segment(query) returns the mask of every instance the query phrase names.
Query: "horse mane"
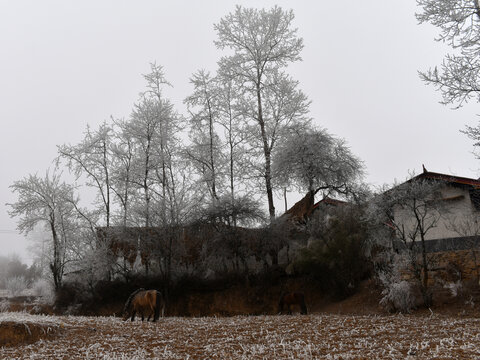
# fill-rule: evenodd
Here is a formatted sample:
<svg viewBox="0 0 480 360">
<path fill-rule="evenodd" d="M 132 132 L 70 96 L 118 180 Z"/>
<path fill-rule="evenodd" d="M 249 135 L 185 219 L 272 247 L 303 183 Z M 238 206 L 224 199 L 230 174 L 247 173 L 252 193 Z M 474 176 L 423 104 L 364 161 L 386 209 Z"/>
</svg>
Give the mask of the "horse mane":
<svg viewBox="0 0 480 360">
<path fill-rule="evenodd" d="M 134 297 L 140 292 L 145 290 L 144 288 L 140 288 L 136 290 L 128 297 L 128 298 L 125 304 L 123 311 L 123 313 L 127 312 L 129 308 Z"/>
</svg>

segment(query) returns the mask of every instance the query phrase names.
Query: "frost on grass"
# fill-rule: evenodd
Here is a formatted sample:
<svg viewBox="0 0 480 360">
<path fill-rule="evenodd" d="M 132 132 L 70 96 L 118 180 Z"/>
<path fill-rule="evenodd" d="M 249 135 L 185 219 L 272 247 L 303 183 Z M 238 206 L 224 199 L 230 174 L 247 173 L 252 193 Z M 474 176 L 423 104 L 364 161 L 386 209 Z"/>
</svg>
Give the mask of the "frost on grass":
<svg viewBox="0 0 480 360">
<path fill-rule="evenodd" d="M 164 318 L 155 323 L 137 321 L 131 322 L 112 317 L 30 316 L 23 314 L 8 314 L 19 322 L 59 325 L 64 331 L 62 335 L 30 344 L 0 348 L 0 358 L 31 359 L 64 358 L 67 353 L 69 359 L 269 359 L 313 359 L 317 358 L 334 359 L 380 358 L 387 359 L 480 358 L 480 338 L 477 330 L 480 324 L 479 319 L 466 319 L 417 317 L 408 315 L 384 316 L 311 315 L 305 316 L 242 316 L 226 318 Z"/>
<path fill-rule="evenodd" d="M 19 313 L 5 312 L 0 314 L 0 346 L 7 347 L 17 346 L 26 343 L 33 343 L 41 339 L 47 339 L 51 338 L 59 332 L 63 326 L 62 325 L 57 318 L 49 316 L 33 316 L 26 313 Z"/>
</svg>

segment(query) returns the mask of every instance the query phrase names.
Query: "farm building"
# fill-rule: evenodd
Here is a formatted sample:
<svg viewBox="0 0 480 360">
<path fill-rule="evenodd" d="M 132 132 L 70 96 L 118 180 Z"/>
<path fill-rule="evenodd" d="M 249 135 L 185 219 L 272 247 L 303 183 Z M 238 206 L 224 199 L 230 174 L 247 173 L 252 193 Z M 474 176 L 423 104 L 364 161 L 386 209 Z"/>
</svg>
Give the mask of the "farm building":
<svg viewBox="0 0 480 360">
<path fill-rule="evenodd" d="M 476 224 L 480 217 L 480 180 L 433 172 L 429 172 L 424 168 L 423 173 L 419 174 L 400 186 L 409 183 L 424 181 L 438 185 L 435 195 L 436 199 L 430 199 L 430 201 L 435 201 L 439 204 L 435 209 L 435 214 L 432 213 L 431 217 L 436 217 L 435 224 L 428 231 L 425 235 L 425 240 L 428 240 L 428 247 L 430 251 L 454 250 L 463 249 L 470 244 L 470 241 L 480 234 L 480 224 Z M 404 224 L 405 227 L 411 226 L 415 226 L 416 220 L 412 218 L 412 214 L 398 207 L 393 209 L 393 215 L 395 222 Z"/>
<path fill-rule="evenodd" d="M 393 248 L 400 252 L 409 249 L 420 255 L 424 245 L 429 271 L 434 273 L 431 280 L 441 282 L 466 279 L 480 279 L 480 266 L 477 253 L 480 243 L 480 180 L 427 171 L 424 166 L 424 171 L 420 174 L 384 193 L 381 198 L 389 204 L 393 204 L 390 209 L 390 221 L 387 225 L 391 226 L 393 236 L 397 239 L 392 242 Z M 389 202 L 394 196 L 398 197 L 402 200 Z"/>
</svg>

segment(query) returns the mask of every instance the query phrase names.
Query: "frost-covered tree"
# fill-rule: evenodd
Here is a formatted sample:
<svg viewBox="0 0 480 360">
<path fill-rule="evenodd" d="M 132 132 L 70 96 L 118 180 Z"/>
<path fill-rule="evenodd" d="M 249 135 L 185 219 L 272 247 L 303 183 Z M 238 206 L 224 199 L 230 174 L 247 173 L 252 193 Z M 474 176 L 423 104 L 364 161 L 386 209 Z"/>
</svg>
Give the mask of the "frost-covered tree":
<svg viewBox="0 0 480 360">
<path fill-rule="evenodd" d="M 12 296 L 17 296 L 21 294 L 21 292 L 22 292 L 28 288 L 28 283 L 26 279 L 22 276 L 15 276 L 8 279 L 7 278 L 6 285 L 6 289 L 9 291 Z"/>
<path fill-rule="evenodd" d="M 233 50 L 233 55 L 223 57 L 219 63 L 222 72 L 232 74 L 237 82 L 241 85 L 245 111 L 247 116 L 252 122 L 252 128 L 256 136 L 252 138 L 255 144 L 255 148 L 259 149 L 263 159 L 259 175 L 264 179 L 270 217 L 275 218 L 271 165 L 272 152 L 284 128 L 300 123 L 308 109 L 308 102 L 303 94 L 297 88 L 296 83 L 283 73 L 282 69 L 292 62 L 300 60 L 300 52 L 303 47 L 303 41 L 297 34 L 297 29 L 291 27 L 294 17 L 293 11 L 285 11 L 277 6 L 269 10 L 261 10 L 245 8 L 237 6 L 234 12 L 229 14 L 220 20 L 215 26 L 218 38 L 215 43 L 218 48 L 223 49 L 228 48 Z"/>
<path fill-rule="evenodd" d="M 417 0 L 417 4 L 423 9 L 416 16 L 420 23 L 430 23 L 440 29 L 440 34 L 436 40 L 446 43 L 455 51 L 451 54 L 447 54 L 440 66 L 420 73 L 421 78 L 428 84 L 432 85 L 441 92 L 443 99 L 442 104 L 455 104 L 458 108 L 471 99 L 480 101 L 480 79 L 479 75 L 480 67 L 480 5 L 478 0 Z"/>
<path fill-rule="evenodd" d="M 129 135 L 127 129 L 127 122 L 124 120 L 119 120 L 114 122 L 118 125 L 114 128 L 114 141 L 111 147 L 113 158 L 113 167 L 111 175 L 112 183 L 112 190 L 115 194 L 117 200 L 120 204 L 121 210 L 121 223 L 123 226 L 127 226 L 129 220 L 131 199 L 134 195 L 132 180 L 133 165 L 135 146 L 133 139 Z"/>
<path fill-rule="evenodd" d="M 219 88 L 217 80 L 204 70 L 200 70 L 193 74 L 190 80 L 194 87 L 192 94 L 185 99 L 190 111 L 190 119 L 191 129 L 190 138 L 192 142 L 192 146 L 187 151 L 188 156 L 192 161 L 197 169 L 202 179 L 207 185 L 208 190 L 213 201 L 218 200 L 219 197 L 218 190 L 221 175 L 222 154 L 220 140 L 216 129 L 219 119 Z"/>
<path fill-rule="evenodd" d="M 363 164 L 350 150 L 343 139 L 335 138 L 323 129 L 308 128 L 294 131 L 281 143 L 275 155 L 273 165 L 274 173 L 279 183 L 286 187 L 292 185 L 301 192 L 310 192 L 314 194 L 322 190 L 325 194 L 333 193 L 347 195 L 354 194 L 363 175 Z"/>
<path fill-rule="evenodd" d="M 233 79 L 234 77 L 228 73 L 219 73 L 217 76 L 219 89 L 218 93 L 219 115 L 219 121 L 220 126 L 223 130 L 223 146 L 226 148 L 225 153 L 227 167 L 226 171 L 229 185 L 229 191 L 232 205 L 234 204 L 237 198 L 236 194 L 242 190 L 246 191 L 246 186 L 243 181 L 248 178 L 248 164 L 247 159 L 249 156 L 247 148 L 248 133 L 244 119 L 245 113 L 240 105 L 240 89 Z"/>
<path fill-rule="evenodd" d="M 76 212 L 72 203 L 73 195 L 73 187 L 65 183 L 60 181 L 60 177 L 56 174 L 51 175 L 47 172 L 44 178 L 34 175 L 30 175 L 21 180 L 15 182 L 10 187 L 14 193 L 18 194 L 18 198 L 16 202 L 12 204 L 8 204 L 10 207 L 9 216 L 18 218 L 17 228 L 22 232 L 26 234 L 34 230 L 37 225 L 44 226 L 51 236 L 51 247 L 50 262 L 49 266 L 51 271 L 56 290 L 61 287 L 66 264 L 68 261 L 68 248 L 72 245 L 70 244 L 72 231 L 74 227 L 72 224 L 76 216 Z"/>
<path fill-rule="evenodd" d="M 133 170 L 131 182 L 138 188 L 142 190 L 143 202 L 142 206 L 137 206 L 137 213 L 140 213 L 144 223 L 147 227 L 151 225 L 151 209 L 152 189 L 154 182 L 154 173 L 158 163 L 154 153 L 154 147 L 156 143 L 158 126 L 155 114 L 155 103 L 149 99 L 143 98 L 135 106 L 130 120 L 126 126 L 127 136 L 133 139 L 136 146 L 133 161 Z M 137 197 L 137 204 L 139 203 Z"/>
<path fill-rule="evenodd" d="M 4 289 L 6 285 L 6 280 L 10 278 L 17 277 L 24 277 L 30 285 L 36 278 L 40 277 L 40 270 L 38 266 L 34 263 L 29 267 L 21 261 L 20 256 L 14 253 L 7 256 L 0 256 L 0 289 Z"/>
<path fill-rule="evenodd" d="M 165 79 L 162 67 L 151 63 L 151 72 L 143 76 L 147 82 L 147 90 L 141 94 L 141 98 L 135 106 L 130 119 L 125 127 L 126 135 L 133 139 L 135 146 L 135 151 L 133 161 L 132 183 L 143 192 L 143 204 L 137 203 L 137 211 L 143 219 L 143 226 L 152 226 L 154 221 L 158 224 L 167 222 L 175 212 L 175 183 L 172 177 L 175 173 L 172 160 L 176 154 L 176 148 L 178 141 L 176 134 L 180 131 L 181 118 L 175 111 L 172 102 L 162 96 L 162 86 L 170 85 Z M 156 214 L 153 214 L 153 209 L 159 209 Z M 158 220 L 151 220 L 157 215 Z M 155 206 L 151 203 L 155 201 Z"/>
<path fill-rule="evenodd" d="M 111 175 L 112 165 L 111 138 L 112 128 L 105 122 L 100 125 L 97 131 L 92 131 L 87 127 L 84 139 L 76 145 L 69 145 L 65 144 L 58 147 L 59 156 L 58 160 L 64 159 L 68 167 L 74 173 L 78 180 L 82 175 L 86 177 L 87 182 L 87 186 L 94 188 L 97 193 L 99 206 L 105 218 L 106 226 L 110 226 L 112 201 L 111 200 L 112 190 Z"/>
<path fill-rule="evenodd" d="M 403 252 L 407 257 L 415 279 L 420 288 L 425 306 L 431 306 L 432 296 L 429 286 L 429 272 L 432 266 L 431 261 L 428 256 L 426 247 L 427 235 L 432 229 L 436 227 L 441 217 L 442 204 L 440 191 L 442 183 L 415 177 L 400 185 L 396 184 L 388 190 L 375 197 L 370 203 L 371 217 L 380 225 L 384 227 L 388 226 L 392 230 L 391 247 L 395 252 Z"/>
</svg>

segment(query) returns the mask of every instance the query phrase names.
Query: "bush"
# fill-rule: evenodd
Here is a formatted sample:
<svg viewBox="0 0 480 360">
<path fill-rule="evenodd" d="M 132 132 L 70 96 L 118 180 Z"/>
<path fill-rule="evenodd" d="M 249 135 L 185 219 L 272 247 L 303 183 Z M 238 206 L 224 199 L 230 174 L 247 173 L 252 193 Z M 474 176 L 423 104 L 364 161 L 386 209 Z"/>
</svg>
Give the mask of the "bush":
<svg viewBox="0 0 480 360">
<path fill-rule="evenodd" d="M 87 303 L 91 296 L 86 286 L 78 282 L 66 282 L 62 284 L 61 288 L 56 291 L 55 298 L 55 307 L 60 310 L 65 311 L 70 308 L 79 304 L 83 304 Z"/>
<path fill-rule="evenodd" d="M 8 279 L 7 279 L 6 283 L 6 287 L 12 296 L 17 296 L 25 290 L 26 290 L 28 286 L 27 282 L 23 276 L 15 276 Z"/>
<path fill-rule="evenodd" d="M 47 304 L 51 304 L 54 302 L 55 298 L 55 294 L 54 289 L 51 283 L 44 279 L 39 279 L 32 285 L 33 294 L 38 297 L 41 298 L 41 302 Z"/>
<path fill-rule="evenodd" d="M 387 311 L 392 312 L 398 311 L 404 313 L 410 313 L 411 310 L 415 308 L 416 300 L 411 284 L 404 280 L 403 281 L 391 283 L 382 292 L 383 297 L 380 301 L 380 305 L 382 305 Z"/>
<path fill-rule="evenodd" d="M 8 300 L 7 299 L 3 299 L 5 300 L 0 301 L 0 314 L 1 312 L 5 312 L 9 311 L 10 307 L 10 304 Z"/>
<path fill-rule="evenodd" d="M 357 207 L 345 205 L 340 208 L 319 210 L 319 214 L 310 227 L 311 237 L 309 246 L 301 251 L 299 257 L 295 262 L 294 266 L 301 274 L 310 276 L 319 282 L 326 291 L 333 291 L 335 295 L 341 298 L 353 294 L 356 290 L 360 282 L 370 275 L 371 266 L 365 254 L 365 250 L 367 242 L 367 225 L 362 219 L 362 210 Z"/>
</svg>

